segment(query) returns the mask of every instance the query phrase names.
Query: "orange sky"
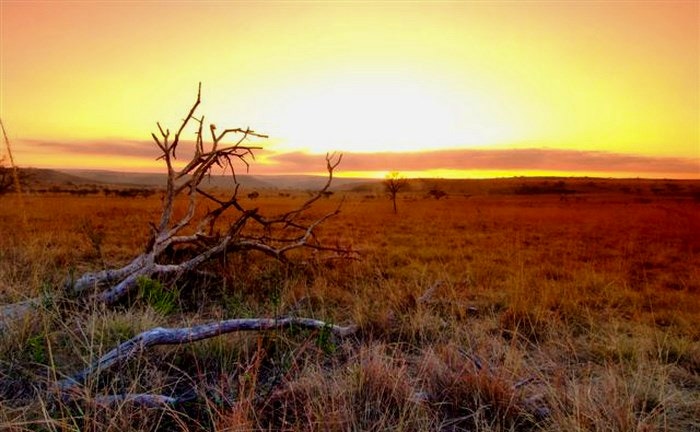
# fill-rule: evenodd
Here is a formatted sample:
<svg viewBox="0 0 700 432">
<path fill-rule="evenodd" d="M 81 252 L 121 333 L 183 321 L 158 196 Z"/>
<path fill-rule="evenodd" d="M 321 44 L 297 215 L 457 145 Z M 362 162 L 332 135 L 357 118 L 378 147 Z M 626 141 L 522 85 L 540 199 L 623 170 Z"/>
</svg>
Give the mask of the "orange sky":
<svg viewBox="0 0 700 432">
<path fill-rule="evenodd" d="M 203 83 L 203 115 L 220 126 L 249 127 L 271 135 L 251 173 L 293 173 L 321 171 L 325 151 L 340 150 L 347 154 L 339 174 L 380 176 L 392 169 L 418 176 L 464 177 L 547 174 L 700 178 L 700 7 L 698 2 L 643 1 L 479 2 L 144 2 L 20 2 L 0 0 L 0 114 L 12 140 L 15 159 L 21 165 L 72 168 L 103 168 L 132 171 L 159 171 L 156 148 L 149 140 L 157 120 L 173 129 L 192 103 L 199 80 Z"/>
</svg>

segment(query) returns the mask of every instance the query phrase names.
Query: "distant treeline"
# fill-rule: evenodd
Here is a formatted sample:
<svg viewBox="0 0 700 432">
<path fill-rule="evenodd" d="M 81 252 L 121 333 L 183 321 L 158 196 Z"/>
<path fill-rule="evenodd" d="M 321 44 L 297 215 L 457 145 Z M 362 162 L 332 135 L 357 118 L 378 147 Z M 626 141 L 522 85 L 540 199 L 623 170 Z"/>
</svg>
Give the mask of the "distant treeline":
<svg viewBox="0 0 700 432">
<path fill-rule="evenodd" d="M 537 178 L 515 177 L 498 179 L 410 179 L 408 186 L 401 192 L 405 196 L 410 193 L 415 197 L 422 196 L 439 200 L 450 197 L 465 197 L 489 195 L 515 195 L 520 196 L 553 195 L 561 196 L 580 195 L 616 194 L 649 197 L 690 198 L 700 201 L 700 180 L 639 179 L 577 178 Z M 369 182 L 352 188 L 351 191 L 362 194 L 365 199 L 382 197 L 386 194 L 380 182 Z"/>
<path fill-rule="evenodd" d="M 700 201 L 700 185 L 696 182 L 653 180 L 640 181 L 628 180 L 616 180 L 588 181 L 574 180 L 569 182 L 562 180 L 551 181 L 547 180 L 544 181 L 528 181 L 512 186 L 506 186 L 490 189 L 489 194 L 544 195 L 548 194 L 557 195 L 613 193 L 627 195 L 653 195 L 663 197 L 690 197 Z"/>
<path fill-rule="evenodd" d="M 516 187 L 513 192 L 517 195 L 529 195 L 552 194 L 564 195 L 576 193 L 577 191 L 568 187 L 566 181 L 555 181 L 557 182 L 544 181 L 544 182 L 533 184 L 522 184 Z"/>
<path fill-rule="evenodd" d="M 483 195 L 517 195 L 521 196 L 552 195 L 563 197 L 574 195 L 584 195 L 615 194 L 636 196 L 642 198 L 660 197 L 690 199 L 700 202 L 700 181 L 694 180 L 574 178 L 509 178 L 505 179 L 475 180 L 411 179 L 405 190 L 400 195 L 404 198 L 418 199 L 422 198 L 439 200 L 454 197 L 469 197 Z M 75 196 L 108 196 L 130 198 L 140 197 L 147 198 L 163 191 L 160 187 L 120 187 L 116 185 L 102 185 L 80 184 L 69 182 L 58 185 L 40 184 L 28 173 L 20 172 L 20 182 L 23 192 L 43 194 L 63 194 Z M 312 190 L 280 190 L 276 188 L 268 188 L 261 191 L 249 190 L 242 196 L 252 200 L 265 196 L 294 197 L 307 194 L 314 195 Z M 345 192 L 354 192 L 366 199 L 382 198 L 386 195 L 381 182 L 371 182 L 354 187 Z M 6 175 L 5 188 L 0 190 L 0 194 L 15 192 L 10 176 Z M 228 191 L 223 192 L 215 188 L 214 192 L 227 196 Z M 327 198 L 333 194 L 330 190 L 323 194 Z"/>
<path fill-rule="evenodd" d="M 142 197 L 146 198 L 151 196 L 158 192 L 158 189 L 148 188 L 108 188 L 86 187 L 82 188 L 55 186 L 45 188 L 34 189 L 29 192 L 44 194 L 42 193 L 62 194 L 67 194 L 77 196 L 100 195 L 108 196 L 125 197 L 131 198 L 136 197 Z"/>
</svg>

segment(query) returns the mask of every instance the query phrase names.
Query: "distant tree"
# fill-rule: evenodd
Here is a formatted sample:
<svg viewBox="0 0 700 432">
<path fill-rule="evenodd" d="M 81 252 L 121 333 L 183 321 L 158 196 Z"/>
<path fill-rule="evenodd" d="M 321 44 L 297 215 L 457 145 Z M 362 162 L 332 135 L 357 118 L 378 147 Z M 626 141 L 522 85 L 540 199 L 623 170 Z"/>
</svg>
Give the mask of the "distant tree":
<svg viewBox="0 0 700 432">
<path fill-rule="evenodd" d="M 258 191 L 254 191 L 252 192 L 247 194 L 247 197 L 250 199 L 255 199 L 259 198 L 260 195 Z"/>
<path fill-rule="evenodd" d="M 396 214 L 397 212 L 396 196 L 401 190 L 405 189 L 409 181 L 404 177 L 397 171 L 393 171 L 388 174 L 383 182 L 386 191 L 390 199 L 392 200 L 394 213 Z"/>
<path fill-rule="evenodd" d="M 428 195 L 429 196 L 434 198 L 437 200 L 439 200 L 444 197 L 447 197 L 447 193 L 437 187 L 434 187 L 429 190 Z"/>
</svg>

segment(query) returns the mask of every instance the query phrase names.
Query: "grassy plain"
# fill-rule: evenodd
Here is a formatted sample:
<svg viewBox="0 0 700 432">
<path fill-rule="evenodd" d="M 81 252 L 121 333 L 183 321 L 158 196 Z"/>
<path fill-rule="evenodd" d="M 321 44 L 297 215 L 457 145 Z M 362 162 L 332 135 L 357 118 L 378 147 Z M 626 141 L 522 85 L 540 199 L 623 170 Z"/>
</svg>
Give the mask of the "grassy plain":
<svg viewBox="0 0 700 432">
<path fill-rule="evenodd" d="M 61 283 L 67 275 L 122 264 L 142 250 L 148 238 L 148 223 L 159 215 L 159 199 L 51 194 L 0 197 L 0 305 L 40 295 L 48 298 L 34 315 L 4 327 L 0 336 L 0 430 L 389 430 L 700 431 L 700 203 L 697 183 L 580 180 L 574 193 L 558 183 L 527 183 L 528 188 L 514 181 L 439 184 L 450 196 L 436 201 L 417 188 L 399 195 L 399 215 L 393 214 L 391 203 L 371 189 L 338 193 L 319 203 L 318 214 L 336 207 L 343 195 L 342 213 L 322 226 L 318 234 L 329 244 L 351 245 L 361 252 L 358 261 L 317 260 L 305 255 L 308 265 L 287 267 L 251 253 L 212 263 L 206 275 L 181 278 L 171 288 L 149 280 L 139 294 L 115 308 L 84 305 L 62 293 Z M 180 326 L 222 318 L 284 315 L 307 316 L 360 327 L 356 335 L 339 341 L 322 332 L 291 331 L 268 334 L 233 334 L 182 346 L 159 347 L 88 382 L 80 403 L 66 403 L 51 397 L 51 383 L 82 368 L 127 338 L 155 326 Z M 124 402 L 108 405 L 97 403 L 99 395 L 125 393 L 192 394 L 190 401 L 177 407 L 147 408 Z M 254 204 L 270 213 L 297 203 L 304 197 L 267 191 Z"/>
</svg>

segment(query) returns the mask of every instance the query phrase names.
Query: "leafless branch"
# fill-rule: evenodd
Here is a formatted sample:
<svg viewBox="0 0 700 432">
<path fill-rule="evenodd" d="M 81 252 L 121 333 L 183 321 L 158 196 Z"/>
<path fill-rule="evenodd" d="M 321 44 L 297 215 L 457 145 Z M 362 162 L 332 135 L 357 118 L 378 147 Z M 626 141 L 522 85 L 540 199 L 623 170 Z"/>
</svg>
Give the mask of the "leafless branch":
<svg viewBox="0 0 700 432">
<path fill-rule="evenodd" d="M 158 408 L 183 402 L 182 398 L 157 394 L 141 393 L 126 393 L 128 394 L 109 395 L 99 396 L 92 399 L 92 402 L 97 405 L 108 406 L 119 405 L 125 403 L 130 403 L 141 406 L 152 408 Z"/>
<path fill-rule="evenodd" d="M 206 339 L 233 332 L 258 331 L 263 331 L 292 328 L 292 327 L 316 330 L 326 329 L 338 337 L 345 337 L 355 333 L 357 329 L 354 325 L 345 327 L 330 324 L 323 321 L 307 318 L 285 317 L 281 318 L 233 319 L 189 327 L 175 328 L 167 328 L 157 327 L 144 332 L 122 343 L 110 351 L 84 370 L 70 377 L 59 381 L 58 386 L 62 392 L 68 392 L 76 386 L 83 384 L 89 376 L 109 368 L 118 363 L 127 361 L 150 347 L 161 345 L 178 345 Z"/>
<path fill-rule="evenodd" d="M 196 112 L 201 102 L 201 84 L 196 99 L 171 140 L 170 130 L 157 123 L 159 136 L 152 134 L 167 168 L 167 182 L 159 224 L 152 224 L 153 236 L 145 251 L 122 268 L 84 274 L 76 280 L 66 281 L 74 294 L 98 287 L 107 288 L 95 295 L 98 300 L 108 304 L 116 302 L 133 289 L 140 277 L 172 275 L 193 271 L 214 257 L 246 250 L 257 251 L 286 262 L 290 251 L 304 248 L 341 255 L 351 255 L 352 251 L 346 248 L 322 245 L 315 236 L 315 230 L 325 221 L 338 213 L 338 209 L 314 220 L 302 217 L 330 188 L 334 172 L 342 159 L 342 155 L 326 154 L 327 181 L 314 195 L 293 209 L 271 217 L 265 216 L 256 208 L 248 209 L 238 198 L 239 185 L 236 178 L 236 162 L 248 167 L 248 158 L 254 158 L 254 151 L 262 147 L 245 144 L 250 137 L 265 138 L 268 136 L 247 128 L 227 128 L 218 133 L 216 125 L 210 124 L 211 142 L 207 146 L 202 136 L 204 116 L 197 116 Z M 202 182 L 218 167 L 231 172 L 233 193 L 229 199 L 222 199 L 203 189 Z M 182 141 L 181 136 L 191 121 L 197 126 L 193 157 L 180 169 L 175 169 L 176 150 Z M 193 257 L 179 262 L 166 262 L 166 252 L 178 247 L 187 247 L 194 251 Z M 175 218 L 175 202 L 187 200 L 185 213 Z M 215 206 L 202 214 L 199 210 L 201 198 Z M 224 144 L 224 140 L 235 137 L 230 144 Z"/>
<path fill-rule="evenodd" d="M 201 267 L 216 257 L 243 251 L 256 251 L 287 263 L 289 252 L 300 249 L 332 253 L 334 257 L 351 255 L 353 250 L 339 246 L 323 245 L 316 236 L 317 227 L 339 213 L 339 208 L 320 217 L 309 217 L 307 212 L 330 188 L 334 172 L 343 155 L 326 154 L 327 181 L 314 195 L 293 209 L 271 217 L 266 216 L 257 208 L 248 208 L 237 198 L 240 186 L 236 178 L 236 167 L 242 165 L 248 168 L 248 161 L 260 147 L 246 142 L 249 138 L 268 138 L 248 128 L 227 128 L 218 133 L 215 125 L 210 124 L 211 142 L 206 143 L 203 136 L 204 117 L 196 114 L 201 101 L 201 83 L 195 101 L 173 135 L 169 129 L 156 122 L 157 132 L 151 134 L 166 166 L 167 176 L 161 214 L 157 223 L 151 223 L 151 239 L 144 239 L 145 250 L 122 267 L 86 273 L 79 277 L 66 279 L 65 286 L 75 297 L 88 297 L 101 304 L 108 305 L 116 303 L 137 287 L 141 278 L 178 276 L 184 273 L 201 271 Z M 344 327 L 309 318 L 284 317 L 280 318 L 233 319 L 181 328 L 152 328 L 117 346 L 81 372 L 57 382 L 59 391 L 63 398 L 75 396 L 88 378 L 118 363 L 127 361 L 148 348 L 159 345 L 179 345 L 233 332 L 274 330 L 294 327 L 329 331 L 338 336 L 346 336 L 356 331 L 354 326 Z M 156 394 L 141 393 L 103 396 L 90 399 L 95 403 L 111 405 L 126 402 L 149 406 L 169 405 L 178 402 L 181 398 Z M 218 198 L 216 193 L 204 190 L 201 183 L 218 168 L 231 175 L 232 191 L 229 198 Z M 40 298 L 0 308 L 1 325 L 18 318 L 41 305 Z M 191 122 L 196 126 L 193 156 L 179 169 L 176 163 L 178 146 L 184 145 L 183 134 Z M 188 252 L 182 258 L 172 252 L 179 248 L 187 248 Z M 176 203 L 185 203 L 185 209 L 181 215 L 175 209 Z M 201 200 L 214 207 L 201 210 Z"/>
</svg>

